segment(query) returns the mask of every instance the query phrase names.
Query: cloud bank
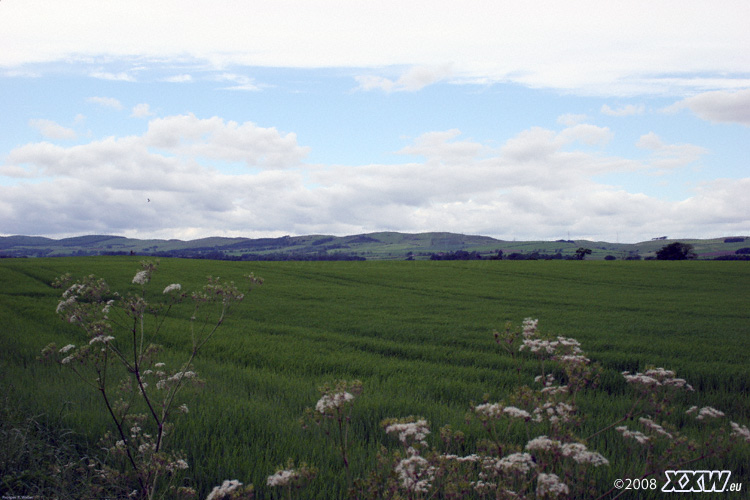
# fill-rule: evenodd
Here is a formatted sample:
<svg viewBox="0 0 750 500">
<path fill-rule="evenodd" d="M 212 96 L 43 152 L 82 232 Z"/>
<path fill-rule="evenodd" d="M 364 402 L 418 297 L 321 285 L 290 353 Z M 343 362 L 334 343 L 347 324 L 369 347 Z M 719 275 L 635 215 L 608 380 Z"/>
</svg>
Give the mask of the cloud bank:
<svg viewBox="0 0 750 500">
<path fill-rule="evenodd" d="M 555 130 L 537 127 L 525 129 L 496 148 L 463 137 L 458 129 L 425 133 L 399 151 L 407 163 L 355 165 L 324 165 L 304 163 L 310 149 L 298 143 L 295 134 L 214 117 L 204 119 L 187 114 L 151 119 L 142 135 L 104 138 L 71 147 L 40 141 L 12 149 L 0 167 L 0 216 L 5 234 L 37 234 L 57 236 L 106 232 L 138 237 L 194 238 L 212 235 L 351 234 L 383 230 L 420 231 L 442 230 L 489 235 L 509 239 L 546 239 L 552 234 L 583 238 L 637 241 L 664 234 L 703 237 L 746 233 L 750 179 L 720 179 L 698 186 L 693 196 L 679 201 L 667 201 L 595 180 L 606 174 L 645 176 L 667 169 L 677 169 L 696 163 L 705 151 L 693 145 L 667 145 L 654 133 L 643 135 L 637 145 L 650 155 L 646 160 L 633 160 L 603 153 L 613 134 L 608 128 L 580 122 Z"/>
</svg>

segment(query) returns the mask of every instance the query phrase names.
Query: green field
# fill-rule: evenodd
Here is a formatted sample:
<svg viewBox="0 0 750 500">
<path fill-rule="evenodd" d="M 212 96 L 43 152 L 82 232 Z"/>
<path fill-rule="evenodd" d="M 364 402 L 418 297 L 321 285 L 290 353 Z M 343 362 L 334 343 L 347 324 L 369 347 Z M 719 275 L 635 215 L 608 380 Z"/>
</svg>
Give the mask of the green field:
<svg viewBox="0 0 750 500">
<path fill-rule="evenodd" d="M 697 389 L 680 403 L 719 408 L 741 425 L 750 423 L 750 268 L 745 262 L 579 261 L 533 261 L 227 262 L 163 259 L 151 286 L 158 293 L 169 283 L 180 282 L 186 289 L 197 289 L 209 274 L 239 282 L 249 271 L 265 278 L 265 284 L 247 295 L 197 361 L 196 370 L 206 382 L 205 390 L 185 395 L 191 412 L 179 421 L 172 444 L 186 452 L 191 476 L 204 497 L 211 487 L 231 478 L 256 485 L 257 497 L 271 497 L 264 479 L 289 458 L 311 463 L 321 469 L 318 478 L 302 493 L 310 498 L 342 498 L 345 483 L 339 468 L 340 457 L 319 432 L 302 429 L 298 421 L 305 408 L 316 405 L 319 385 L 339 379 L 361 379 L 365 390 L 354 406 L 353 425 L 356 442 L 352 457 L 354 472 L 361 475 L 372 466 L 379 445 L 393 445 L 378 424 L 385 418 L 421 415 L 431 423 L 436 445 L 438 429 L 446 424 L 465 429 L 464 417 L 472 401 L 479 402 L 486 393 L 493 402 L 506 396 L 516 380 L 509 356 L 500 352 L 492 333 L 527 317 L 538 318 L 541 331 L 578 339 L 588 356 L 605 367 L 599 391 L 582 395 L 580 409 L 596 416 L 582 424 L 581 435 L 589 435 L 620 417 L 630 396 L 620 371 L 642 371 L 648 364 L 674 369 Z M 44 345 L 82 342 L 74 326 L 61 322 L 55 312 L 60 292 L 49 285 L 61 273 L 102 276 L 115 290 L 137 290 L 130 282 L 140 261 L 131 257 L 0 260 L 0 382 L 6 402 L 32 413 L 51 426 L 72 429 L 79 440 L 92 442 L 107 429 L 107 418 L 96 395 L 81 385 L 70 371 L 36 361 Z M 612 432 L 602 434 L 588 444 L 613 462 L 606 470 L 597 470 L 595 479 L 606 489 L 614 477 L 637 477 L 638 459 L 629 458 L 621 437 Z M 750 489 L 750 446 L 730 456 L 706 461 L 691 468 L 732 469 L 732 479 Z M 166 360 L 178 360 L 187 353 L 186 319 L 178 310 L 171 329 L 165 331 Z M 524 363 L 523 382 L 531 384 L 538 365 L 529 361 Z M 470 441 L 482 433 L 476 425 L 467 429 Z M 699 433 L 701 427 L 685 418 L 685 426 Z M 508 437 L 523 445 L 526 434 Z"/>
</svg>

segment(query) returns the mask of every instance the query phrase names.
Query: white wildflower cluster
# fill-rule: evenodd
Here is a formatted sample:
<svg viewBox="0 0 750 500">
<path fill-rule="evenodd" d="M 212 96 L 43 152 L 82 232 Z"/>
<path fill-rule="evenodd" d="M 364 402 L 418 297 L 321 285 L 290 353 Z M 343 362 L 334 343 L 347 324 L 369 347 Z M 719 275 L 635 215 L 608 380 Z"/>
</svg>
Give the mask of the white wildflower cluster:
<svg viewBox="0 0 750 500">
<path fill-rule="evenodd" d="M 168 463 L 166 467 L 169 472 L 173 473 L 178 470 L 185 470 L 189 468 L 187 461 L 183 459 L 178 459 L 173 462 Z"/>
<path fill-rule="evenodd" d="M 552 355 L 559 352 L 558 356 L 554 359 L 561 361 L 581 363 L 588 363 L 589 361 L 584 355 L 580 347 L 580 343 L 575 339 L 559 336 L 554 340 L 546 340 L 524 335 L 524 339 L 518 351 L 528 350 L 533 353 L 544 353 Z"/>
<path fill-rule="evenodd" d="M 532 421 L 539 423 L 546 420 L 554 425 L 569 422 L 575 412 L 575 408 L 570 404 L 563 402 L 557 402 L 549 401 L 538 407 L 533 412 Z"/>
<path fill-rule="evenodd" d="M 183 380 L 188 379 L 193 379 L 198 376 L 195 372 L 191 371 L 180 371 L 169 377 L 159 380 L 156 384 L 157 389 L 164 389 L 173 385 L 177 384 Z"/>
<path fill-rule="evenodd" d="M 163 290 L 163 294 L 168 294 L 172 292 L 181 290 L 181 288 L 182 288 L 180 284 L 175 283 L 169 285 Z"/>
<path fill-rule="evenodd" d="M 553 474 L 540 473 L 537 478 L 537 486 L 536 493 L 537 497 L 557 497 L 561 495 L 566 495 L 570 492 L 568 486 L 563 483 L 557 475 Z"/>
<path fill-rule="evenodd" d="M 597 467 L 609 464 L 609 460 L 597 452 L 590 451 L 583 443 L 562 443 L 556 440 L 551 439 L 546 436 L 540 436 L 527 442 L 525 449 L 528 451 L 549 452 L 559 451 L 562 456 L 572 458 L 576 463 L 583 464 L 589 464 Z"/>
<path fill-rule="evenodd" d="M 639 373 L 631 374 L 628 370 L 621 373 L 628 383 L 649 387 L 670 386 L 672 387 L 682 388 L 688 391 L 694 391 L 693 387 L 684 379 L 680 378 L 676 378 L 676 373 L 671 370 L 667 370 L 663 368 L 654 368 L 648 370 L 643 373 Z"/>
<path fill-rule="evenodd" d="M 496 462 L 495 468 L 499 471 L 522 473 L 527 473 L 536 467 L 536 464 L 529 453 L 514 453 L 504 457 Z"/>
<path fill-rule="evenodd" d="M 324 394 L 316 404 L 315 410 L 322 414 L 329 414 L 335 412 L 346 403 L 354 399 L 354 396 L 348 392 L 339 392 L 341 393 L 329 394 Z"/>
<path fill-rule="evenodd" d="M 101 342 L 102 343 L 107 344 L 113 340 L 115 339 L 115 337 L 106 335 L 97 335 L 92 338 L 89 342 L 90 345 Z"/>
<path fill-rule="evenodd" d="M 478 462 L 482 459 L 478 454 L 473 454 L 466 456 L 462 457 L 457 455 L 451 454 L 443 454 L 438 457 L 445 460 L 449 460 L 455 461 L 461 463 L 468 463 L 466 462 L 474 463 Z"/>
<path fill-rule="evenodd" d="M 485 403 L 474 407 L 474 411 L 477 415 L 492 419 L 497 419 L 504 415 L 514 418 L 518 418 L 527 420 L 531 418 L 531 415 L 526 411 L 513 406 L 509 406 L 505 407 L 499 403 Z"/>
<path fill-rule="evenodd" d="M 730 422 L 730 426 L 732 427 L 732 435 L 737 437 L 749 443 L 750 443 L 750 429 L 746 426 L 742 426 L 734 422 Z"/>
<path fill-rule="evenodd" d="M 281 470 L 272 475 L 268 476 L 267 481 L 267 485 L 273 487 L 283 487 L 288 486 L 291 482 L 299 477 L 299 473 L 294 469 L 289 469 L 287 470 Z"/>
<path fill-rule="evenodd" d="M 619 426 L 614 428 L 619 432 L 626 438 L 631 438 L 635 440 L 639 443 L 644 445 L 651 439 L 640 431 L 633 431 L 629 430 L 626 426 Z"/>
<path fill-rule="evenodd" d="M 538 319 L 525 318 L 522 324 L 522 336 L 526 339 L 533 337 L 536 333 L 538 323 Z"/>
<path fill-rule="evenodd" d="M 138 271 L 132 280 L 132 283 L 142 285 L 146 285 L 150 280 L 150 272 L 147 270 Z"/>
<path fill-rule="evenodd" d="M 581 443 L 566 443 L 560 446 L 561 454 L 566 457 L 570 457 L 576 462 L 580 464 L 590 464 L 596 467 L 609 464 L 609 461 L 603 456 L 597 452 L 589 451 L 585 445 Z"/>
<path fill-rule="evenodd" d="M 417 442 L 425 446 L 427 445 L 426 438 L 430 433 L 429 426 L 426 420 L 420 419 L 414 422 L 398 423 L 390 424 L 385 429 L 386 434 L 398 434 L 399 441 L 406 446 L 410 445 Z"/>
<path fill-rule="evenodd" d="M 435 475 L 435 468 L 429 465 L 429 461 L 417 454 L 410 455 L 410 457 L 403 459 L 396 465 L 395 470 L 401 482 L 401 485 L 405 490 L 416 493 L 426 493 L 430 487 Z"/>
<path fill-rule="evenodd" d="M 541 391 L 541 393 L 547 396 L 553 396 L 559 394 L 563 394 L 568 393 L 569 389 L 567 385 L 553 385 L 555 378 L 552 374 L 549 374 L 544 377 L 541 375 L 536 376 L 534 380 L 538 383 L 542 383 L 544 387 Z"/>
<path fill-rule="evenodd" d="M 74 347 L 76 346 L 72 344 L 68 344 L 59 350 L 59 353 L 63 354 L 66 353 L 72 349 L 76 348 Z"/>
<path fill-rule="evenodd" d="M 724 413 L 712 407 L 705 407 L 698 409 L 697 405 L 692 407 L 686 411 L 686 414 L 692 414 L 697 412 L 696 419 L 699 420 L 703 420 L 707 418 L 720 418 L 725 416 Z"/>
<path fill-rule="evenodd" d="M 560 442 L 556 440 L 551 439 L 546 436 L 540 436 L 527 442 L 525 449 L 528 451 L 552 451 L 560 447 Z"/>
<path fill-rule="evenodd" d="M 638 420 L 643 426 L 649 429 L 655 433 L 666 437 L 672 440 L 673 435 L 665 430 L 664 428 L 649 418 L 642 417 Z"/>
<path fill-rule="evenodd" d="M 219 500 L 228 496 L 233 492 L 242 486 L 243 483 L 239 482 L 239 481 L 235 479 L 233 480 L 226 480 L 219 486 L 214 487 L 205 500 Z"/>
<path fill-rule="evenodd" d="M 481 416 L 489 418 L 499 418 L 502 414 L 503 406 L 498 403 L 484 403 L 474 407 L 474 412 Z"/>
</svg>

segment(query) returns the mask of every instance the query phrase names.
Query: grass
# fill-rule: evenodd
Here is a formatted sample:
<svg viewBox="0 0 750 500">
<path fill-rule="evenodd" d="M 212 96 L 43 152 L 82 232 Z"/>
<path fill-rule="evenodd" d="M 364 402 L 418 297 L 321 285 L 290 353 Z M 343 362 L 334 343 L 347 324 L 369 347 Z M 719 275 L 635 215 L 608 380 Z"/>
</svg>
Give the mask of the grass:
<svg viewBox="0 0 750 500">
<path fill-rule="evenodd" d="M 486 392 L 493 401 L 505 398 L 516 380 L 509 357 L 499 352 L 491 333 L 528 316 L 539 318 L 541 330 L 578 339 L 589 357 L 604 364 L 603 392 L 587 394 L 580 404 L 597 415 L 584 424 L 583 435 L 619 418 L 629 392 L 618 372 L 642 370 L 648 363 L 673 369 L 699 391 L 684 403 L 716 406 L 742 424 L 750 422 L 750 323 L 747 311 L 750 269 L 744 262 L 459 261 L 303 262 L 245 263 L 163 259 L 150 289 L 158 292 L 169 283 L 180 282 L 185 290 L 197 289 L 209 274 L 241 283 L 241 275 L 252 272 L 266 279 L 264 286 L 248 295 L 198 359 L 197 371 L 207 382 L 206 390 L 186 395 L 191 411 L 177 426 L 173 444 L 186 452 L 192 476 L 204 494 L 224 479 L 235 478 L 255 484 L 260 497 L 270 496 L 264 479 L 290 457 L 312 463 L 322 472 L 306 492 L 312 497 L 340 497 L 344 488 L 338 454 L 319 432 L 302 429 L 298 421 L 305 408 L 316 404 L 318 386 L 339 379 L 361 379 L 366 390 L 354 408 L 354 433 L 358 444 L 351 454 L 356 476 L 372 465 L 377 448 L 388 441 L 378 423 L 385 418 L 420 414 L 430 421 L 434 434 L 445 423 L 461 429 L 470 403 L 480 401 Z M 0 368 L 5 386 L 13 387 L 13 404 L 45 417 L 48 425 L 72 429 L 84 441 L 93 441 L 108 425 L 96 396 L 78 384 L 73 374 L 35 361 L 46 343 L 76 343 L 77 330 L 59 320 L 54 311 L 60 293 L 48 285 L 59 274 L 102 276 L 117 290 L 136 290 L 130 282 L 140 260 L 127 257 L 0 260 Z M 614 463 L 601 482 L 629 473 L 626 444 L 612 433 L 597 439 L 596 448 Z M 188 352 L 187 311 L 178 312 L 164 338 L 166 362 L 176 362 Z M 750 479 L 747 452 L 717 465 L 733 470 L 733 481 Z M 528 383 L 537 372 L 535 363 L 526 362 L 522 374 Z M 470 436 L 478 437 L 479 428 L 469 429 Z"/>
</svg>

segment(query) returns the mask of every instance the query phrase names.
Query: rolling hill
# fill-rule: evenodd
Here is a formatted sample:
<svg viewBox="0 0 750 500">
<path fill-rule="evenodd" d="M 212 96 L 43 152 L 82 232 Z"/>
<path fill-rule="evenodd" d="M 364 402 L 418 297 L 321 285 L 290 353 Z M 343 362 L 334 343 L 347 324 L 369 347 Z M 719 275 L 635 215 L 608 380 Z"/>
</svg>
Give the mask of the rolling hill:
<svg viewBox="0 0 750 500">
<path fill-rule="evenodd" d="M 750 247 L 750 237 L 730 237 L 711 239 L 659 239 L 631 244 L 581 240 L 529 241 L 506 241 L 484 236 L 439 232 L 422 233 L 378 232 L 347 236 L 313 235 L 270 238 L 240 238 L 212 237 L 186 241 L 174 239 L 138 239 L 107 235 L 93 235 L 56 239 L 34 236 L 12 236 L 0 237 L 0 257 L 38 257 L 104 255 L 130 255 L 237 260 L 349 260 L 354 259 L 381 260 L 428 259 L 440 256 L 450 258 L 495 258 L 501 251 L 504 258 L 571 258 L 580 247 L 592 249 L 588 259 L 605 259 L 650 258 L 665 245 L 675 241 L 692 244 L 700 259 L 733 256 L 738 249 Z"/>
</svg>

